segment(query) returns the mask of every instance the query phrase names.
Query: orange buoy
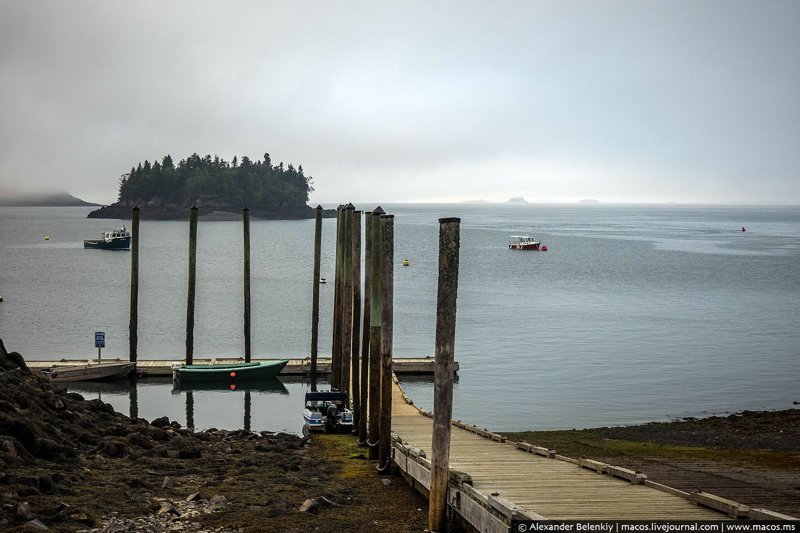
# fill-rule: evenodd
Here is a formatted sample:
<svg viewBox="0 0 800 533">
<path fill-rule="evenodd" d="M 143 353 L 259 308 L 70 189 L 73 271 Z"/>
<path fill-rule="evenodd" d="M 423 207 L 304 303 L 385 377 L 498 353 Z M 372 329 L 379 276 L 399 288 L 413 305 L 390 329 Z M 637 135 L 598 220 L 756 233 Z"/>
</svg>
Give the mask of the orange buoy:
<svg viewBox="0 0 800 533">
<path fill-rule="evenodd" d="M 230 374 L 231 377 L 236 377 L 236 373 L 235 371 L 231 371 Z"/>
</svg>

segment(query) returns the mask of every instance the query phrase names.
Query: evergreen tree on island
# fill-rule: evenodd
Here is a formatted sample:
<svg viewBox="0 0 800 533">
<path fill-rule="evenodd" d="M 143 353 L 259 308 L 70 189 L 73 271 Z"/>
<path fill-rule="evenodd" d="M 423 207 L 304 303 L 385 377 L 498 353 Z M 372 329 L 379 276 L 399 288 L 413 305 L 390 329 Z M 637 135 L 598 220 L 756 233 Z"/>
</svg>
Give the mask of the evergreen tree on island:
<svg viewBox="0 0 800 533">
<path fill-rule="evenodd" d="M 296 169 L 292 163 L 285 167 L 283 162 L 273 166 L 269 153 L 264 154 L 263 160 L 252 161 L 248 156 L 235 156 L 231 162 L 226 161 L 218 156 L 207 155 L 203 157 L 195 153 L 175 165 L 170 155 L 164 156 L 160 162 L 142 161 L 120 177 L 117 203 L 91 213 L 89 217 L 106 218 L 127 218 L 130 208 L 136 205 L 141 206 L 143 216 L 149 218 L 186 218 L 186 212 L 194 204 L 207 213 L 214 211 L 238 211 L 247 205 L 254 215 L 270 218 L 313 218 L 313 210 L 306 204 L 313 189 L 311 176 L 306 176 L 301 164 Z"/>
</svg>

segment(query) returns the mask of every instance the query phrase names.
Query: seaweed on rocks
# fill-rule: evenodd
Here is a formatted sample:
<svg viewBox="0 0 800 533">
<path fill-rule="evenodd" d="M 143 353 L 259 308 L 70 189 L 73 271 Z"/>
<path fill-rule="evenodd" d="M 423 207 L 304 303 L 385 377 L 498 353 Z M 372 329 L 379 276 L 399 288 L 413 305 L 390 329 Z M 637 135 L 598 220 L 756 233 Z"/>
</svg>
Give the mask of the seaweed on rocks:
<svg viewBox="0 0 800 533">
<path fill-rule="evenodd" d="M 393 484 L 391 490 L 382 490 L 373 466 L 364 461 L 346 461 L 356 440 L 346 436 L 321 437 L 313 441 L 294 435 L 265 432 L 211 430 L 196 432 L 164 417 L 151 421 L 128 418 L 100 400 L 85 400 L 81 395 L 69 392 L 28 369 L 21 354 L 7 352 L 0 339 L 0 532 L 44 527 L 59 531 L 308 531 L 313 529 L 363 531 L 392 527 L 393 531 L 421 531 L 427 515 L 418 495 L 400 483 Z M 311 513 L 297 512 L 304 501 L 322 496 L 336 505 Z"/>
</svg>

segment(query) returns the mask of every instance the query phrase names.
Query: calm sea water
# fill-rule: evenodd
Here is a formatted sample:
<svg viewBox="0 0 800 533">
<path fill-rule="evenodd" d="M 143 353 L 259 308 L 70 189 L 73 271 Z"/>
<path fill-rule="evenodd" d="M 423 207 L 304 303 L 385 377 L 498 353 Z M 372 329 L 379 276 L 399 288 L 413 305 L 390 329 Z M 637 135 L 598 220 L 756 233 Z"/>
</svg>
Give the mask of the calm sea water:
<svg viewBox="0 0 800 533">
<path fill-rule="evenodd" d="M 433 354 L 439 217 L 459 216 L 462 220 L 456 351 L 462 369 L 455 393 L 454 417 L 498 430 L 566 428 L 629 423 L 749 409 L 787 408 L 800 399 L 800 207 L 774 207 L 548 205 L 389 205 L 384 208 L 395 215 L 396 245 L 394 354 L 401 357 Z M 85 208 L 0 208 L 0 334 L 7 347 L 31 359 L 94 356 L 94 331 L 106 331 L 105 357 L 127 357 L 130 253 L 82 249 L 82 240 L 113 226 L 116 221 L 87 219 Z M 313 221 L 252 221 L 253 349 L 256 357 L 306 357 L 310 349 Z M 281 390 L 176 392 L 168 382 L 141 382 L 131 400 L 130 389 L 98 386 L 84 392 L 98 395 L 126 414 L 134 403 L 140 417 L 152 418 L 165 414 L 184 423 L 187 405 L 192 404 L 196 427 L 242 427 L 249 411 L 252 429 L 299 431 L 304 382 L 284 380 Z M 188 242 L 188 222 L 141 222 L 139 358 L 180 358 L 184 351 Z M 242 243 L 240 222 L 201 222 L 199 228 L 195 347 L 196 356 L 239 355 L 242 350 Z M 320 353 L 330 354 L 333 284 L 321 285 Z M 513 233 L 532 233 L 550 247 L 546 253 L 508 251 L 507 238 Z M 324 221 L 322 276 L 333 281 L 335 220 Z M 406 381 L 406 388 L 419 404 L 432 407 L 432 386 L 426 379 Z"/>
</svg>

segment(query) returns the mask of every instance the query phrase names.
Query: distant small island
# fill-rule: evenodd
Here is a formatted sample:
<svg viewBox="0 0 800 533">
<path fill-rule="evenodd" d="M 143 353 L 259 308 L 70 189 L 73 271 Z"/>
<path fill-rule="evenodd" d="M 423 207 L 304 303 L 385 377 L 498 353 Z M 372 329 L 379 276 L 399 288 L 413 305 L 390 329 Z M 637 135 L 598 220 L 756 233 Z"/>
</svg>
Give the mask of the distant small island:
<svg viewBox="0 0 800 533">
<path fill-rule="evenodd" d="M 76 197 L 66 192 L 57 192 L 55 193 L 11 193 L 0 196 L 0 207 L 67 207 L 90 206 L 96 206 L 100 204 L 87 202 Z"/>
<path fill-rule="evenodd" d="M 308 206 L 309 193 L 313 190 L 311 176 L 306 176 L 301 165 L 296 168 L 291 164 L 285 167 L 283 162 L 273 166 L 269 153 L 265 153 L 263 160 L 252 161 L 248 156 L 234 157 L 231 163 L 217 156 L 201 156 L 195 153 L 174 165 L 171 155 L 164 156 L 160 161 L 139 163 L 120 177 L 118 199 L 116 203 L 91 212 L 87 217 L 125 219 L 130 218 L 132 207 L 139 205 L 141 218 L 169 220 L 188 219 L 191 206 L 197 206 L 199 216 L 214 219 L 231 218 L 240 214 L 243 207 L 248 207 L 252 217 L 268 219 L 302 219 L 315 217 L 314 209 Z M 335 216 L 335 212 L 329 209 L 324 216 Z"/>
<path fill-rule="evenodd" d="M 596 204 L 600 203 L 599 200 L 593 199 L 583 199 L 578 202 L 581 204 Z"/>
<path fill-rule="evenodd" d="M 524 199 L 524 197 L 513 197 L 508 200 L 507 203 L 518 204 L 528 204 L 527 200 Z"/>
</svg>

